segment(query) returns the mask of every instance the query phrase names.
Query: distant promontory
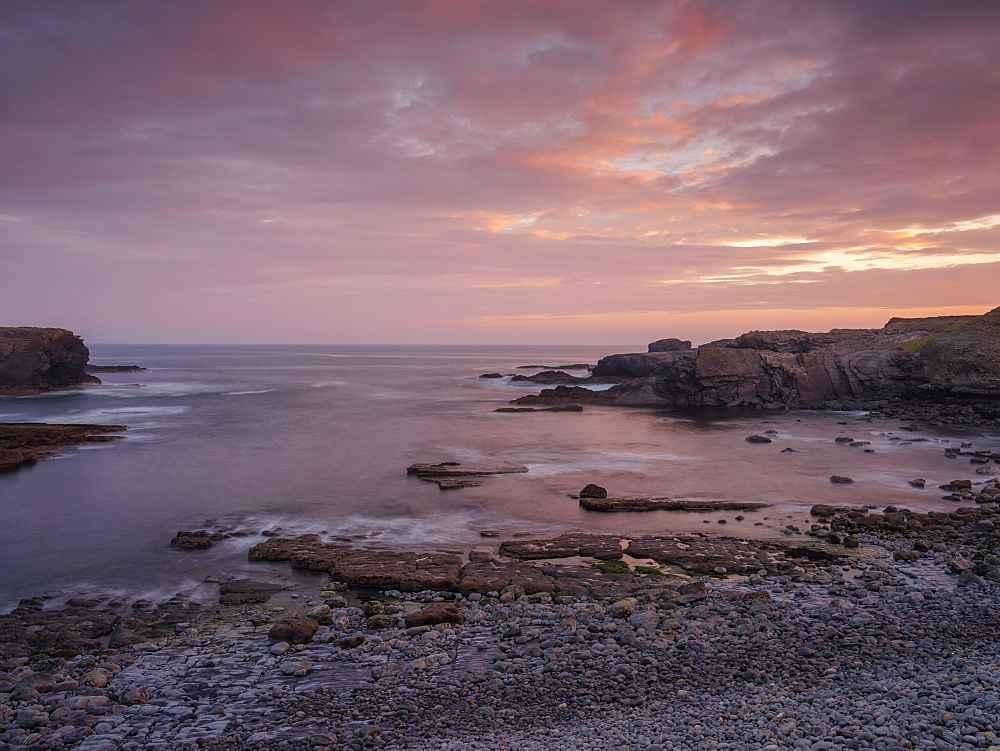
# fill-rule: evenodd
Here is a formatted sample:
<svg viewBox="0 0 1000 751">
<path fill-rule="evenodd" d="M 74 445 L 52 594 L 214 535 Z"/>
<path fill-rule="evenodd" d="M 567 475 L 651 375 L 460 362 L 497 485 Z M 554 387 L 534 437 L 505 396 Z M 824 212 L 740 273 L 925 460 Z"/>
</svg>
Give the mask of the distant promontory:
<svg viewBox="0 0 1000 751">
<path fill-rule="evenodd" d="M 879 329 L 835 329 L 822 334 L 796 330 L 752 331 L 731 339 L 714 341 L 692 349 L 688 341 L 665 339 L 651 344 L 649 352 L 611 355 L 602 359 L 593 369 L 594 377 L 626 379 L 606 391 L 584 393 L 586 389 L 563 386 L 515 401 L 527 405 L 585 401 L 609 404 L 660 404 L 687 406 L 789 408 L 842 408 L 858 403 L 896 399 L 961 399 L 1000 400 L 1000 307 L 983 315 L 921 318 L 893 318 Z"/>
<path fill-rule="evenodd" d="M 89 350 L 80 337 L 65 329 L 29 327 L 0 327 L 0 395 L 29 395 L 76 386 L 86 383 L 100 383 L 99 379 L 85 372 L 89 357 Z"/>
</svg>

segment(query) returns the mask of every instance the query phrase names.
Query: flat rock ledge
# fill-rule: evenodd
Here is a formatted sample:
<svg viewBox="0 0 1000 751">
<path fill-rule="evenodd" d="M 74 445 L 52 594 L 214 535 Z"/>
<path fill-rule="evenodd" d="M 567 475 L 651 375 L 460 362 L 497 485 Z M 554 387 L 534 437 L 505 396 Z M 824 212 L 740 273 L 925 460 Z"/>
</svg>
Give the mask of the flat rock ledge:
<svg viewBox="0 0 1000 751">
<path fill-rule="evenodd" d="M 56 453 L 65 446 L 87 443 L 112 441 L 122 437 L 108 434 L 127 430 L 127 426 L 118 425 L 70 424 L 53 425 L 42 423 L 0 423 L 0 471 L 14 469 L 21 466 L 34 463 Z"/>
<path fill-rule="evenodd" d="M 287 561 L 295 568 L 328 573 L 334 581 L 349 588 L 388 589 L 411 593 L 430 589 L 455 592 L 488 594 L 516 585 L 528 593 L 559 592 L 590 596 L 605 596 L 628 593 L 641 587 L 648 576 L 664 576 L 659 570 L 637 573 L 624 564 L 607 570 L 562 559 L 592 558 L 597 561 L 618 562 L 626 555 L 680 568 L 690 575 L 713 574 L 749 574 L 761 571 L 774 574 L 804 571 L 803 567 L 842 560 L 843 554 L 830 552 L 817 545 L 806 546 L 703 535 L 665 536 L 641 536 L 624 542 L 619 536 L 567 533 L 551 539 L 503 541 L 497 555 L 470 553 L 468 562 L 458 553 L 360 549 L 341 544 L 325 542 L 315 535 L 270 539 L 253 546 L 247 555 L 251 561 Z"/>
<path fill-rule="evenodd" d="M 768 507 L 772 504 L 759 502 L 707 500 L 683 500 L 664 497 L 609 497 L 603 498 L 579 497 L 580 506 L 588 510 L 604 512 L 629 511 L 641 512 L 658 510 L 703 512 L 712 511 L 745 510 L 753 511 Z"/>
<path fill-rule="evenodd" d="M 83 370 L 87 373 L 106 373 L 129 372 L 144 372 L 149 369 L 138 365 L 96 365 L 88 363 Z"/>
<path fill-rule="evenodd" d="M 443 462 L 441 463 L 418 463 L 411 465 L 407 468 L 407 474 L 415 474 L 419 477 L 456 476 L 471 476 L 519 473 L 525 473 L 529 471 L 526 466 L 514 464 L 497 464 L 493 465 L 481 464 L 466 464 L 455 462 Z"/>
<path fill-rule="evenodd" d="M 529 471 L 526 466 L 514 464 L 498 464 L 494 465 L 478 464 L 466 464 L 455 462 L 444 462 L 440 463 L 418 463 L 411 465 L 407 468 L 407 473 L 416 475 L 419 479 L 437 483 L 440 489 L 447 490 L 481 486 L 483 481 L 471 478 L 505 474 L 525 473 Z"/>
</svg>

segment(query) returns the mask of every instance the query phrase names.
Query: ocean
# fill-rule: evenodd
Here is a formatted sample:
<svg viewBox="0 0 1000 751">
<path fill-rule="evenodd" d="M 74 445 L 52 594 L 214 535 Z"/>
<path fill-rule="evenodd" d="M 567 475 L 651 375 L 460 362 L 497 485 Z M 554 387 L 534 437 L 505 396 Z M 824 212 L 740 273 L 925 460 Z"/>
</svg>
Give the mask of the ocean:
<svg viewBox="0 0 1000 751">
<path fill-rule="evenodd" d="M 0 609 L 9 609 L 22 597 L 48 592 L 116 592 L 125 597 L 165 598 L 177 592 L 209 597 L 215 590 L 204 577 L 246 575 L 267 564 L 248 564 L 245 552 L 263 530 L 314 532 L 364 545 L 386 545 L 401 549 L 467 549 L 489 543 L 479 532 L 492 529 L 506 536 L 583 529 L 623 534 L 680 531 L 773 538 L 788 524 L 808 529 L 811 504 L 901 505 L 922 511 L 953 508 L 936 485 L 960 478 L 983 480 L 964 459 L 946 459 L 942 448 L 964 441 L 997 451 L 998 432 L 950 427 L 908 432 L 893 420 L 872 421 L 863 413 L 800 411 L 787 412 L 586 406 L 582 413 L 499 414 L 492 410 L 541 386 L 478 377 L 482 372 L 531 373 L 517 366 L 592 363 L 611 353 L 642 350 L 637 346 L 291 346 L 91 345 L 93 364 L 139 364 L 147 372 L 102 374 L 103 385 L 39 396 L 0 399 L 0 421 L 125 424 L 130 427 L 121 440 L 73 448 L 33 466 L 0 475 Z M 591 482 L 607 487 L 612 495 L 644 494 L 676 497 L 764 501 L 775 505 L 736 521 L 737 512 L 600 513 L 582 510 L 570 495 Z M 405 473 L 409 463 L 446 461 L 522 463 L 529 473 L 488 478 L 481 487 L 445 491 Z M 205 528 L 210 523 L 253 531 L 200 552 L 171 549 L 168 542 L 177 531 Z M 745 436 L 774 429 L 772 444 L 748 444 Z M 843 435 L 871 444 L 852 448 L 834 441 Z M 831 485 L 832 474 L 851 476 L 855 484 Z M 927 490 L 914 489 L 907 480 L 926 478 Z"/>
</svg>

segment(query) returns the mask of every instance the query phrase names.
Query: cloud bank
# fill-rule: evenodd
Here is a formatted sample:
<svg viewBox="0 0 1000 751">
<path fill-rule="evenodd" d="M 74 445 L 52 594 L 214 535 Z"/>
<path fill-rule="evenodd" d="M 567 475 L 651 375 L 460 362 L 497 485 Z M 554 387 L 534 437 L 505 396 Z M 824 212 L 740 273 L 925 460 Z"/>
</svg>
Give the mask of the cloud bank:
<svg viewBox="0 0 1000 751">
<path fill-rule="evenodd" d="M 0 317 L 5 324 L 70 326 L 95 341 L 279 342 L 631 342 L 671 335 L 706 340 L 753 328 L 879 325 L 891 315 L 981 312 L 998 304 L 1000 217 L 1000 5 L 994 2 L 798 0 L 423 0 L 419 2 L 296 0 L 49 1 L 7 0 L 0 9 Z"/>
</svg>

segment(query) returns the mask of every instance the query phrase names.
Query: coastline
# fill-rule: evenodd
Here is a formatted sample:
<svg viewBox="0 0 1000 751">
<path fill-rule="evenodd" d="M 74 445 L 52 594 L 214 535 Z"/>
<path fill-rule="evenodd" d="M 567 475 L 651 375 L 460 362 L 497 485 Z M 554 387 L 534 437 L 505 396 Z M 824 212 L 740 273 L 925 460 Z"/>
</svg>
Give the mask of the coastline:
<svg viewBox="0 0 1000 751">
<path fill-rule="evenodd" d="M 404 593 L 400 576 L 378 585 L 351 579 L 350 571 L 387 565 L 357 556 L 379 545 L 310 539 L 286 556 L 273 529 L 261 544 L 279 552 L 269 557 L 315 573 L 294 577 L 283 562 L 262 562 L 256 584 L 215 577 L 226 605 L 175 598 L 162 603 L 74 597 L 62 610 L 45 610 L 45 598 L 30 598 L 0 619 L 0 743 L 59 748 L 483 748 L 787 748 L 808 740 L 813 748 L 923 747 L 990 748 L 1000 731 L 994 719 L 1000 675 L 989 669 L 1000 657 L 993 635 L 1000 620 L 996 500 L 917 515 L 853 506 L 853 514 L 814 508 L 813 527 L 772 521 L 774 538 L 741 542 L 747 555 L 772 554 L 774 546 L 822 551 L 772 567 L 716 560 L 686 570 L 666 555 L 684 548 L 719 549 L 718 534 L 654 535 L 637 547 L 634 536 L 571 532 L 570 539 L 507 533 L 475 545 L 431 545 L 421 550 L 380 548 L 388 558 L 450 556 L 460 575 L 442 591 L 415 579 Z M 272 628 L 293 615 L 317 623 L 311 640 L 296 645 L 268 638 Z M 219 531 L 178 534 L 195 548 Z M 419 626 L 406 621 L 428 605 L 438 614 Z M 844 461 L 858 462 L 863 442 L 858 442 Z M 687 514 L 655 509 L 647 514 Z"/>
<path fill-rule="evenodd" d="M 861 534 L 863 558 L 851 564 L 809 565 L 785 575 L 756 574 L 729 581 L 693 580 L 686 598 L 675 582 L 647 581 L 641 588 L 601 597 L 525 592 L 516 585 L 485 596 L 478 593 L 344 591 L 321 575 L 311 588 L 278 592 L 268 605 L 210 606 L 174 601 L 111 620 L 99 603 L 79 603 L 69 611 L 42 616 L 29 601 L 16 612 L 27 621 L 111 632 L 74 657 L 58 640 L 43 654 L 5 660 L 3 677 L 17 690 L 6 698 L 0 741 L 57 748 L 403 748 L 542 749 L 567 743 L 580 748 L 786 748 L 805 738 L 819 748 L 923 747 L 990 748 L 996 739 L 1000 648 L 993 635 L 1000 620 L 1000 576 L 993 564 L 992 580 L 972 573 L 974 558 L 983 561 L 980 533 L 938 534 L 938 541 L 922 547 L 909 538 Z M 303 645 L 276 640 L 272 631 L 284 618 L 308 614 L 321 624 Z M 415 626 L 412 617 L 430 609 L 440 615 Z"/>
</svg>

